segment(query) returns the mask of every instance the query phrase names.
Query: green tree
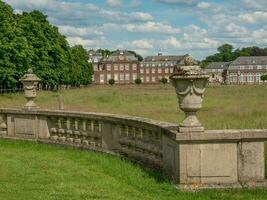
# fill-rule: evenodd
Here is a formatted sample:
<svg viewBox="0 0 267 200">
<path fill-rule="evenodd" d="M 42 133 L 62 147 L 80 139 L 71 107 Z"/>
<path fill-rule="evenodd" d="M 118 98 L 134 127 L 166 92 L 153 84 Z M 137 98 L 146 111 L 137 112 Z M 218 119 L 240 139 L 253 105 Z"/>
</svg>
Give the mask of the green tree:
<svg viewBox="0 0 267 200">
<path fill-rule="evenodd" d="M 88 62 L 88 58 L 89 59 L 87 51 L 80 45 L 77 45 L 71 48 L 72 66 L 70 70 L 71 76 L 71 84 L 74 85 L 78 86 L 81 85 L 86 85 L 90 83 L 91 83 L 92 79 L 93 70 L 92 69 L 92 64 Z"/>
<path fill-rule="evenodd" d="M 111 84 L 111 86 L 115 84 L 115 80 L 113 79 L 109 79 L 108 82 L 110 86 Z"/>
<path fill-rule="evenodd" d="M 140 85 L 142 82 L 143 81 L 139 78 L 137 78 L 133 81 L 135 81 L 135 84 Z"/>
<path fill-rule="evenodd" d="M 168 81 L 168 79 L 164 77 L 160 79 L 160 81 L 165 87 L 165 85 Z"/>
<path fill-rule="evenodd" d="M 267 81 L 267 74 L 263 75 L 261 77 L 262 82 L 263 81 Z"/>
</svg>

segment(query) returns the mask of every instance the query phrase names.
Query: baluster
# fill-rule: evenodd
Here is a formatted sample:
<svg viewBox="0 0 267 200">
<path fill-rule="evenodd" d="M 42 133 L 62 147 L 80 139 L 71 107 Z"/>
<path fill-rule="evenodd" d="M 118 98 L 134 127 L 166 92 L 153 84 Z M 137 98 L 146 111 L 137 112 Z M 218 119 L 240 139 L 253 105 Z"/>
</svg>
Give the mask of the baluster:
<svg viewBox="0 0 267 200">
<path fill-rule="evenodd" d="M 74 130 L 75 137 L 74 142 L 77 143 L 81 143 L 80 135 L 80 131 L 78 130 L 79 128 L 79 123 L 78 119 L 74 119 L 75 131 Z"/>
</svg>

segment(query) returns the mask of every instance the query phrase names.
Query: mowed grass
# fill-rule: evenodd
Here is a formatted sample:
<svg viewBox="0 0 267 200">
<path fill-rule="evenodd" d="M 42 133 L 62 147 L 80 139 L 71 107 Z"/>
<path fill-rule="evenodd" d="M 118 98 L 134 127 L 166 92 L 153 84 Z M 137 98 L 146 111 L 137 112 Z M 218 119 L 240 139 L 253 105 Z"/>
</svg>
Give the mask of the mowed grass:
<svg viewBox="0 0 267 200">
<path fill-rule="evenodd" d="M 267 191 L 262 189 L 250 190 L 208 190 L 196 192 L 190 192 L 178 191 L 173 184 L 156 172 L 150 170 L 146 170 L 139 166 L 120 159 L 114 156 L 92 152 L 68 149 L 61 147 L 47 145 L 28 142 L 0 140 L 0 200 L 56 200 L 75 199 L 87 200 L 85 199 L 136 200 L 200 200 L 228 200 L 232 199 L 245 200 L 252 199 L 263 200 L 267 199 Z"/>
<path fill-rule="evenodd" d="M 54 109 L 58 109 L 58 95 L 62 94 L 64 98 L 65 110 L 101 112 L 145 117 L 157 120 L 177 123 L 181 122 L 184 116 L 183 112 L 178 107 L 178 102 L 174 88 L 170 85 L 162 85 L 118 86 L 92 86 L 87 88 L 67 90 L 58 92 L 49 92 L 45 91 L 39 92 L 36 101 L 42 108 Z M 267 128 L 267 85 L 252 85 L 250 86 L 209 86 L 206 91 L 203 103 L 203 109 L 198 112 L 199 119 L 207 129 L 254 128 Z M 9 94 L 0 96 L 0 107 L 21 107 L 25 102 L 22 94 Z"/>
</svg>

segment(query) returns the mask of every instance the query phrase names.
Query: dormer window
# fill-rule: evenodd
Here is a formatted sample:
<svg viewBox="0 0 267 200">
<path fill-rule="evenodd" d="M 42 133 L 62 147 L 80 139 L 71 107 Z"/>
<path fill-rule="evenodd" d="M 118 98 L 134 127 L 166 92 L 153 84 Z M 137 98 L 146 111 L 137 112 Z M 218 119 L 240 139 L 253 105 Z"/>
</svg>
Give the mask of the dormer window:
<svg viewBox="0 0 267 200">
<path fill-rule="evenodd" d="M 120 51 L 120 55 L 123 55 L 123 51 Z"/>
<path fill-rule="evenodd" d="M 254 60 L 251 62 L 254 64 L 257 62 Z"/>
</svg>

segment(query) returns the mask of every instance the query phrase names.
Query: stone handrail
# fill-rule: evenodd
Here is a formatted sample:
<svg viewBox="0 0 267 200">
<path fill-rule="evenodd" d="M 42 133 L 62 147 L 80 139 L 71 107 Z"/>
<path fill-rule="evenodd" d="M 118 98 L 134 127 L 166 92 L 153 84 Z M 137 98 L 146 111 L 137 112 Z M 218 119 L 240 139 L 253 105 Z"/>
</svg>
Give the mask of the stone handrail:
<svg viewBox="0 0 267 200">
<path fill-rule="evenodd" d="M 74 146 L 86 149 L 90 149 L 103 152 L 116 153 L 128 158 L 152 167 L 162 168 L 163 156 L 163 134 L 171 138 L 175 138 L 175 134 L 169 131 L 177 126 L 171 123 L 161 122 L 143 118 L 109 114 L 99 113 L 93 113 L 62 111 L 38 110 L 0 109 L 0 115 L 2 120 L 3 128 L 0 133 L 2 137 L 10 138 L 31 139 L 43 142 Z"/>
</svg>

